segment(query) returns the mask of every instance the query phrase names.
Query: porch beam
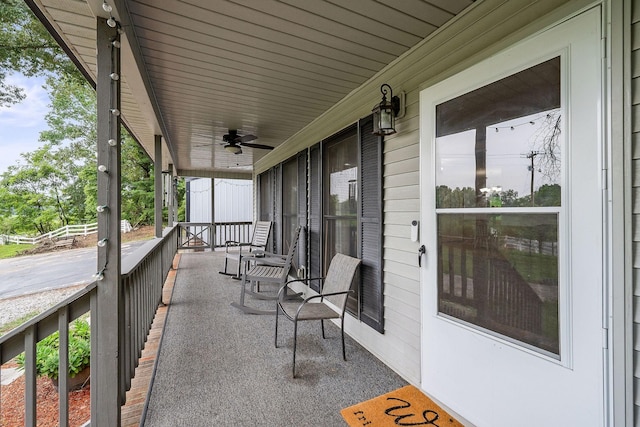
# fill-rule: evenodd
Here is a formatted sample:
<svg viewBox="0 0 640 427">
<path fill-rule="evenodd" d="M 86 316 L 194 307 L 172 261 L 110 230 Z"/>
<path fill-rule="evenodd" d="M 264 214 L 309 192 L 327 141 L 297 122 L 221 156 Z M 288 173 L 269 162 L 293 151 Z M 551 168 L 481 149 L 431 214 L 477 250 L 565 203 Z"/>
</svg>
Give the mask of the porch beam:
<svg viewBox="0 0 640 427">
<path fill-rule="evenodd" d="M 114 41 L 120 38 L 117 28 L 110 27 L 104 18 L 97 17 L 97 24 L 97 161 L 98 205 L 107 206 L 98 216 L 98 240 L 105 244 L 99 244 L 97 250 L 97 292 L 95 310 L 91 312 L 92 321 L 91 406 L 91 425 L 100 427 L 105 426 L 119 426 L 121 422 L 121 388 L 123 371 L 120 351 L 123 342 L 121 280 L 121 240 L 120 236 L 121 204 L 121 170 L 120 166 L 121 154 L 120 143 L 121 139 L 120 100 L 120 80 L 113 73 L 120 77 L 120 49 L 114 46 Z"/>
<path fill-rule="evenodd" d="M 162 139 L 161 135 L 155 135 L 154 140 L 155 145 L 154 150 L 154 213 L 155 233 L 155 237 L 160 238 L 162 237 L 162 224 L 163 218 L 162 213 L 163 197 L 162 190 L 163 192 L 162 161 Z"/>
</svg>

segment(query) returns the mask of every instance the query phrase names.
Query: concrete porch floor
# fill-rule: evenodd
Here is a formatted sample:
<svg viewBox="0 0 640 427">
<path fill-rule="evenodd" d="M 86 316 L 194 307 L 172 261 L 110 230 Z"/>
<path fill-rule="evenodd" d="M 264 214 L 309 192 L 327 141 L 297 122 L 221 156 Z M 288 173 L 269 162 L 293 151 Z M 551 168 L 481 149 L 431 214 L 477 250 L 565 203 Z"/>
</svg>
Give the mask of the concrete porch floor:
<svg viewBox="0 0 640 427">
<path fill-rule="evenodd" d="M 184 425 L 197 426 L 255 425 L 260 426 L 335 426 L 346 425 L 340 414 L 341 409 L 406 385 L 406 382 L 358 344 L 346 336 L 347 362 L 342 361 L 339 328 L 326 321 L 327 340 L 322 340 L 319 322 L 304 322 L 299 328 L 297 359 L 297 379 L 291 376 L 293 324 L 281 318 L 279 330 L 279 348 L 274 347 L 274 315 L 248 315 L 229 305 L 240 298 L 240 282 L 219 274 L 224 258 L 221 252 L 181 253 L 170 302 L 168 306 L 161 341 L 156 326 L 146 346 L 153 350 L 160 340 L 155 376 L 151 375 L 155 360 L 151 355 L 142 363 L 135 377 L 145 380 L 130 391 L 123 412 L 123 425 L 166 426 Z M 247 296 L 246 304 L 269 310 L 276 304 L 272 301 L 263 301 Z M 152 385 L 147 397 L 145 392 L 145 382 Z"/>
</svg>

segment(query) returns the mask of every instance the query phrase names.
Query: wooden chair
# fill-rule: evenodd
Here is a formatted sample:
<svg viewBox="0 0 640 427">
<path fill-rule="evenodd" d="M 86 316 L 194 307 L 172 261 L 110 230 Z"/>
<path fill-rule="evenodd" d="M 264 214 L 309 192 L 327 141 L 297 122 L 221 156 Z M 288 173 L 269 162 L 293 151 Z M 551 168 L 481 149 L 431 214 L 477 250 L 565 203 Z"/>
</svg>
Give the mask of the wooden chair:
<svg viewBox="0 0 640 427">
<path fill-rule="evenodd" d="M 275 310 L 262 310 L 251 307 L 245 305 L 245 296 L 247 292 L 261 299 L 275 299 L 277 296 L 266 297 L 257 293 L 254 289 L 260 283 L 274 283 L 283 286 L 287 281 L 297 247 L 302 226 L 298 226 L 294 234 L 293 239 L 289 246 L 289 250 L 287 256 L 283 260 L 282 256 L 266 253 L 266 256 L 244 256 L 242 262 L 246 264 L 242 276 L 241 293 L 239 302 L 232 302 L 231 305 L 249 314 L 274 314 Z M 247 291 L 246 286 L 249 282 L 251 289 Z"/>
<path fill-rule="evenodd" d="M 247 255 L 256 250 L 260 250 L 264 251 L 266 247 L 269 238 L 272 225 L 272 221 L 257 221 L 255 225 L 252 237 L 251 242 L 243 243 L 231 240 L 227 240 L 225 243 L 225 257 L 224 270 L 218 273 L 232 276 L 240 280 L 241 272 L 242 257 Z M 229 258 L 237 263 L 237 271 L 234 273 L 229 273 L 227 270 Z"/>
<path fill-rule="evenodd" d="M 325 338 L 324 319 L 340 319 L 343 358 L 346 362 L 344 331 L 344 317 L 348 296 L 353 279 L 362 260 L 338 253 L 334 257 L 331 262 L 326 277 L 317 279 L 300 279 L 289 281 L 280 289 L 276 306 L 275 347 L 278 348 L 278 321 L 280 312 L 288 319 L 294 322 L 293 363 L 292 371 L 294 379 L 296 375 L 295 367 L 296 357 L 297 329 L 299 321 L 320 320 L 323 340 Z M 290 283 L 302 281 L 307 282 L 313 280 L 323 280 L 320 294 L 311 296 L 300 302 L 294 302 L 286 301 L 285 296 Z M 330 302 L 334 307 L 325 304 L 326 301 Z"/>
</svg>

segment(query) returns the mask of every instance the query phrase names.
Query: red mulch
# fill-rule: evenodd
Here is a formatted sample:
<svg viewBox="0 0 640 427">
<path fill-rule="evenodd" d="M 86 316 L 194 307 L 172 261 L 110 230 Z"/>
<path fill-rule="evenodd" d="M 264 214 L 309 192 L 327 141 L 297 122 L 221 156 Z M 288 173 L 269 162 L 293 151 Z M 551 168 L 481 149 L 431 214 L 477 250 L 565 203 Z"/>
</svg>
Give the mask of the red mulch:
<svg viewBox="0 0 640 427">
<path fill-rule="evenodd" d="M 5 427 L 24 426 L 24 391 L 25 381 L 23 375 L 7 386 L 1 386 L 0 395 L 0 426 Z M 50 380 L 46 378 L 37 378 L 37 405 L 36 414 L 38 427 L 53 427 L 58 426 L 58 394 Z M 90 419 L 90 384 L 81 390 L 69 392 L 69 427 L 79 427 Z"/>
</svg>

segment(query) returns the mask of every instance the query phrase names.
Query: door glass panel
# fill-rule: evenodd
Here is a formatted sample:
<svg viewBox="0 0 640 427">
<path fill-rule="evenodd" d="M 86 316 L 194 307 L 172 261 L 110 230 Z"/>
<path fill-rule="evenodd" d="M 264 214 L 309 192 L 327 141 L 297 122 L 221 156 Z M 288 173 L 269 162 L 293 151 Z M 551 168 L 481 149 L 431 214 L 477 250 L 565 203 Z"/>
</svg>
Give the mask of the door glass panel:
<svg viewBox="0 0 640 427">
<path fill-rule="evenodd" d="M 558 318 L 558 214 L 440 214 L 438 218 L 438 306 L 439 312 L 531 345 L 555 354 L 559 354 Z"/>
<path fill-rule="evenodd" d="M 436 176 L 436 206 L 438 233 L 438 309 L 440 313 L 518 341 L 559 356 L 558 267 L 558 233 L 561 208 L 561 182 L 562 112 L 560 104 L 560 58 L 556 57 L 436 106 L 435 172 Z"/>
<path fill-rule="evenodd" d="M 561 151 L 560 62 L 558 57 L 438 105 L 436 109 L 436 143 L 435 163 L 437 190 L 436 208 L 452 208 L 502 206 L 560 206 Z"/>
</svg>

